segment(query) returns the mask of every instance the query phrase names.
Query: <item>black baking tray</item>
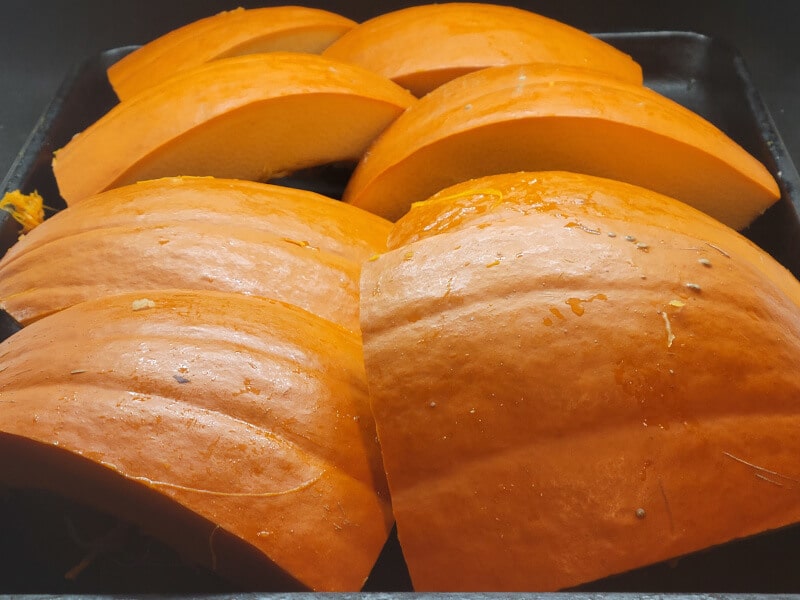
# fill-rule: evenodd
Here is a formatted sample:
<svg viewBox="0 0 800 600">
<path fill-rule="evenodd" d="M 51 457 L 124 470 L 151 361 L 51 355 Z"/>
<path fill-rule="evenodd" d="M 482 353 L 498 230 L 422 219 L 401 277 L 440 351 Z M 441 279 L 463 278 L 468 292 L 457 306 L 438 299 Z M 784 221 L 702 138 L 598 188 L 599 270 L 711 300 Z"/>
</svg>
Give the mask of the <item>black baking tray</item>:
<svg viewBox="0 0 800 600">
<path fill-rule="evenodd" d="M 9 594 L 176 594 L 213 597 L 243 595 L 213 574 L 183 563 L 169 549 L 129 528 L 124 528 L 125 544 L 108 546 L 94 556 L 79 576 L 68 580 L 63 575 L 94 551 L 81 532 L 116 530 L 120 525 L 110 517 L 34 490 L 0 489 L 0 594 Z M 692 32 L 634 32 L 597 35 L 633 56 L 643 67 L 646 85 L 706 117 L 766 165 L 779 182 L 782 198 L 743 233 L 777 259 L 795 275 L 800 278 L 800 178 L 739 54 L 730 45 Z M 594 598 L 620 600 L 622 593 L 667 594 L 676 599 L 689 594 L 742 594 L 752 598 L 772 594 L 800 594 L 800 527 L 792 526 L 588 584 L 547 598 Z M 16 189 L 43 194 L 50 213 L 65 208 L 51 170 L 52 153 L 114 106 L 117 100 L 105 76 L 106 67 L 133 50 L 133 46 L 108 50 L 79 66 L 69 75 L 32 132 L 0 186 L 0 193 Z M 402 552 L 393 533 L 364 590 L 392 598 L 398 593 L 412 591 Z M 280 182 L 337 197 L 341 194 L 348 172 L 333 168 L 306 172 Z M 19 226 L 0 210 L 0 255 L 4 254 L 19 236 Z M 0 340 L 20 329 L 16 322 L 0 310 Z M 501 597 L 485 594 L 473 594 L 474 599 Z M 541 598 L 542 594 L 525 594 L 525 599 Z M 419 597 L 441 597 L 434 593 Z"/>
</svg>

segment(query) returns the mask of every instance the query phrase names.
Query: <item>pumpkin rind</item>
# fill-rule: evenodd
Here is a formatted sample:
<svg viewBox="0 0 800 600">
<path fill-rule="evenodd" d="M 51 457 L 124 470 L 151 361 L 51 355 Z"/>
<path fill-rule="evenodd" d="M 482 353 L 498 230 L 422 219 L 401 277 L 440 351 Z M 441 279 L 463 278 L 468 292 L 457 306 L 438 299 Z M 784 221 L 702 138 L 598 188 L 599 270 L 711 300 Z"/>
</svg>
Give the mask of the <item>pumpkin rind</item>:
<svg viewBox="0 0 800 600">
<path fill-rule="evenodd" d="M 416 590 L 544 591 L 562 589 L 800 520 L 796 499 L 800 377 L 800 314 L 797 281 L 765 254 L 731 230 L 669 198 L 614 181 L 562 173 L 523 173 L 480 179 L 440 193 L 440 200 L 418 204 L 399 224 L 390 252 L 363 266 L 361 298 L 365 364 L 401 544 Z"/>
<path fill-rule="evenodd" d="M 344 33 L 357 25 L 354 21 L 325 10 L 296 6 L 277 6 L 252 9 L 238 8 L 198 20 L 173 30 L 139 48 L 109 67 L 108 78 L 119 98 L 124 100 L 177 74 L 212 60 L 245 54 L 276 51 L 319 53 Z"/>
<path fill-rule="evenodd" d="M 303 585 L 316 590 L 359 590 L 387 539 L 392 519 L 369 405 L 358 335 L 299 309 L 275 301 L 211 292 L 159 291 L 123 295 L 82 303 L 25 328 L 0 345 L 0 439 L 7 450 L 0 459 L 0 477 L 6 482 L 50 489 L 134 521 L 189 556 L 246 586 L 266 586 L 273 563 Z M 112 502 L 126 489 L 143 503 Z M 242 571 L 233 549 L 252 567 Z M 69 476 L 58 465 L 74 467 Z"/>
<path fill-rule="evenodd" d="M 723 132 L 703 118 L 652 90 L 571 70 L 533 65 L 490 68 L 458 78 L 427 95 L 397 119 L 376 141 L 354 171 L 344 195 L 344 200 L 396 221 L 414 201 L 422 200 L 450 185 L 476 177 L 513 171 L 568 170 L 621 180 L 663 193 L 692 205 L 737 229 L 742 229 L 781 196 L 777 184 L 765 167 Z"/>
<path fill-rule="evenodd" d="M 60 212 L 17 243 L 0 261 L 0 306 L 24 325 L 84 300 L 136 290 L 172 288 L 219 290 L 268 297 L 291 303 L 358 332 L 358 284 L 361 262 L 384 249 L 390 224 L 377 216 L 314 193 L 266 184 L 208 178 L 166 178 L 110 190 Z"/>
<path fill-rule="evenodd" d="M 415 99 L 406 91 L 385 78 L 361 68 L 311 54 L 274 52 L 216 60 L 178 75 L 119 104 L 54 154 L 53 167 L 61 195 L 69 205 L 112 187 L 160 177 L 190 175 L 253 180 L 266 180 L 299 169 L 333 162 L 358 160 L 370 142 Z"/>
<path fill-rule="evenodd" d="M 420 97 L 455 77 L 483 68 L 510 64 L 545 63 L 591 68 L 633 84 L 642 84 L 641 67 L 627 55 L 601 40 L 561 22 L 518 8 L 488 4 L 455 2 L 411 7 L 383 14 L 358 25 L 328 47 L 323 55 L 357 64 L 390 78 Z"/>
</svg>

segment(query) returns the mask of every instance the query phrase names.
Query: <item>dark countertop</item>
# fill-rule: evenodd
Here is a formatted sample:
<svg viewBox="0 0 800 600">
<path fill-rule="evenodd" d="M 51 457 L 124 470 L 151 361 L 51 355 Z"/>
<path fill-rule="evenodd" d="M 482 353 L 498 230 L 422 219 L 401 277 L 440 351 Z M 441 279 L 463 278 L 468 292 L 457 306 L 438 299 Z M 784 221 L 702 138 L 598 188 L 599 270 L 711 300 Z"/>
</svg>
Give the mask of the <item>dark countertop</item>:
<svg viewBox="0 0 800 600">
<path fill-rule="evenodd" d="M 5 174 L 48 102 L 72 67 L 104 49 L 145 42 L 175 27 L 201 17 L 238 6 L 252 7 L 281 3 L 243 0 L 68 0 L 1 0 L 0 21 L 4 25 L 0 43 L 0 80 L 5 84 L 0 100 L 0 174 Z M 706 34 L 735 46 L 742 55 L 796 166 L 800 163 L 800 43 L 795 32 L 800 19 L 800 3 L 795 0 L 618 0 L 614 2 L 588 2 L 584 0 L 525 0 L 508 2 L 563 21 L 589 32 L 668 30 L 689 30 Z M 379 2 L 335 0 L 301 3 L 338 12 L 357 20 L 414 3 L 397 1 Z"/>
</svg>

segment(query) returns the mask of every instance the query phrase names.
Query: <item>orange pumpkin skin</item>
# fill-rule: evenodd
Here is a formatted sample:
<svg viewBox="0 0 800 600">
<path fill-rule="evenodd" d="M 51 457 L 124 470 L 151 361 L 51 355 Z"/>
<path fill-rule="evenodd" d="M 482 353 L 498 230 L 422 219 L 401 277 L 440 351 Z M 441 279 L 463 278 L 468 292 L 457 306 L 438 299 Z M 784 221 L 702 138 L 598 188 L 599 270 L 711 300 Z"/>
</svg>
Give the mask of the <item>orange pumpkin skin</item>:
<svg viewBox="0 0 800 600">
<path fill-rule="evenodd" d="M 764 166 L 724 133 L 698 115 L 651 90 L 576 70 L 537 65 L 496 67 L 466 75 L 435 90 L 403 114 L 375 142 L 352 175 L 343 199 L 395 221 L 416 201 L 423 200 L 443 188 L 479 176 L 524 170 L 567 170 L 622 180 L 672 196 L 708 213 L 736 229 L 743 228 L 781 196 L 777 184 Z"/>
<path fill-rule="evenodd" d="M 4 483 L 47 488 L 137 523 L 188 556 L 251 589 L 274 586 L 272 562 L 286 574 L 279 585 L 299 585 L 318 590 L 360 590 L 388 536 L 392 518 L 369 406 L 359 336 L 302 310 L 275 301 L 213 292 L 151 291 L 105 298 L 77 305 L 25 328 L 0 345 L 0 446 L 0 477 Z"/>
<path fill-rule="evenodd" d="M 566 173 L 523 173 L 482 178 L 441 192 L 440 199 L 417 205 L 397 224 L 387 253 L 363 266 L 361 300 L 362 331 L 371 402 L 381 445 L 399 536 L 416 590 L 557 590 L 798 521 L 798 399 L 800 395 L 800 284 L 774 261 L 730 229 L 670 198 L 619 182 Z"/>
<path fill-rule="evenodd" d="M 483 68 L 508 64 L 547 63 L 592 68 L 633 84 L 642 84 L 642 68 L 627 55 L 594 37 L 565 24 L 528 11 L 512 7 L 477 3 L 444 3 L 411 7 L 384 14 L 362 23 L 339 38 L 322 53 L 326 56 L 355 63 L 388 77 L 420 97 L 456 77 Z"/>
<path fill-rule="evenodd" d="M 358 332 L 358 290 L 361 262 L 384 249 L 390 223 L 367 212 L 311 192 L 252 182 L 184 177 L 149 181 L 110 190 L 60 212 L 17 243 L 0 261 L 0 306 L 24 325 L 79 302 L 102 296 L 137 290 L 172 288 L 219 290 L 273 298 L 290 303 Z"/>
<path fill-rule="evenodd" d="M 53 166 L 60 193 L 69 205 L 103 190 L 142 180 L 181 175 L 211 176 L 263 181 L 302 168 L 339 161 L 357 161 L 370 142 L 395 118 L 415 100 L 411 94 L 385 78 L 361 68 L 311 54 L 274 52 L 219 59 L 178 75 L 119 104 L 54 154 Z"/>
<path fill-rule="evenodd" d="M 108 78 L 119 98 L 124 100 L 181 72 L 213 60 L 246 54 L 275 51 L 319 53 L 340 36 L 355 26 L 355 22 L 337 14 L 324 10 L 298 6 L 277 6 L 245 10 L 241 8 L 223 12 L 193 22 L 171 31 L 141 47 L 109 67 Z"/>
</svg>

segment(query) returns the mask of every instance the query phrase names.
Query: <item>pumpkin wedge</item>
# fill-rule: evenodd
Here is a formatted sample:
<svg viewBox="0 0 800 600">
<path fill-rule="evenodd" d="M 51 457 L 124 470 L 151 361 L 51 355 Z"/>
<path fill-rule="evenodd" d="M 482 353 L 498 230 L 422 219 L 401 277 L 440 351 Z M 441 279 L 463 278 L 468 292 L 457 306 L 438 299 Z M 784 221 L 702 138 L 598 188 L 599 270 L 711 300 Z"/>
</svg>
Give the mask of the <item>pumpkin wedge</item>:
<svg viewBox="0 0 800 600">
<path fill-rule="evenodd" d="M 276 51 L 319 53 L 340 36 L 357 25 L 354 21 L 325 10 L 296 6 L 277 6 L 252 9 L 238 8 L 198 20 L 171 31 L 141 47 L 109 67 L 108 78 L 119 98 L 124 100 L 178 73 L 216 59 L 246 54 Z"/>
<path fill-rule="evenodd" d="M 390 78 L 420 97 L 453 78 L 485 67 L 529 63 L 549 63 L 592 68 L 636 85 L 642 83 L 642 68 L 627 55 L 593 36 L 560 22 L 519 8 L 479 3 L 444 3 L 411 7 L 384 14 L 362 23 L 336 40 L 322 53 L 326 56 L 358 64 Z"/>
<path fill-rule="evenodd" d="M 0 345 L 0 479 L 4 484 L 48 489 L 135 523 L 177 549 L 189 560 L 206 566 L 248 589 L 360 590 L 388 536 L 392 518 L 368 400 L 359 336 L 295 307 L 269 300 L 213 292 L 149 291 L 84 302 L 25 328 Z"/>
<path fill-rule="evenodd" d="M 290 303 L 358 332 L 358 289 L 361 263 L 384 248 L 390 223 L 372 214 L 312 192 L 245 181 L 184 177 L 148 181 L 110 190 L 65 209 L 22 238 L 0 261 L 0 306 L 24 325 L 84 300 L 135 290 L 173 288 L 220 290 L 273 298 Z"/>
<path fill-rule="evenodd" d="M 382 134 L 356 168 L 343 197 L 347 201 L 388 218 L 397 219 L 407 211 L 412 202 L 422 200 L 449 185 L 484 175 L 525 170 L 568 170 L 621 180 L 655 190 L 685 202 L 740 230 L 781 197 L 776 181 L 763 165 L 738 144 L 705 119 L 650 89 L 545 66 L 530 65 L 491 68 L 464 76 L 440 87 L 413 106 Z"/>
<path fill-rule="evenodd" d="M 797 501 L 800 376 L 800 284 L 766 254 L 732 230 L 680 202 L 630 184 L 570 173 L 522 173 L 482 178 L 442 191 L 435 199 L 415 205 L 397 224 L 387 253 L 363 266 L 361 319 L 368 384 L 402 548 L 416 590 L 548 591 L 566 588 L 800 520 Z"/>
<path fill-rule="evenodd" d="M 301 168 L 341 161 L 356 161 L 375 137 L 415 99 L 396 84 L 362 68 L 310 54 L 275 52 L 216 60 L 178 75 L 120 104 L 56 152 L 53 167 L 61 196 L 70 204 L 107 189 L 143 180 L 169 176 L 192 175 L 255 180 L 266 180 Z"/>
</svg>

